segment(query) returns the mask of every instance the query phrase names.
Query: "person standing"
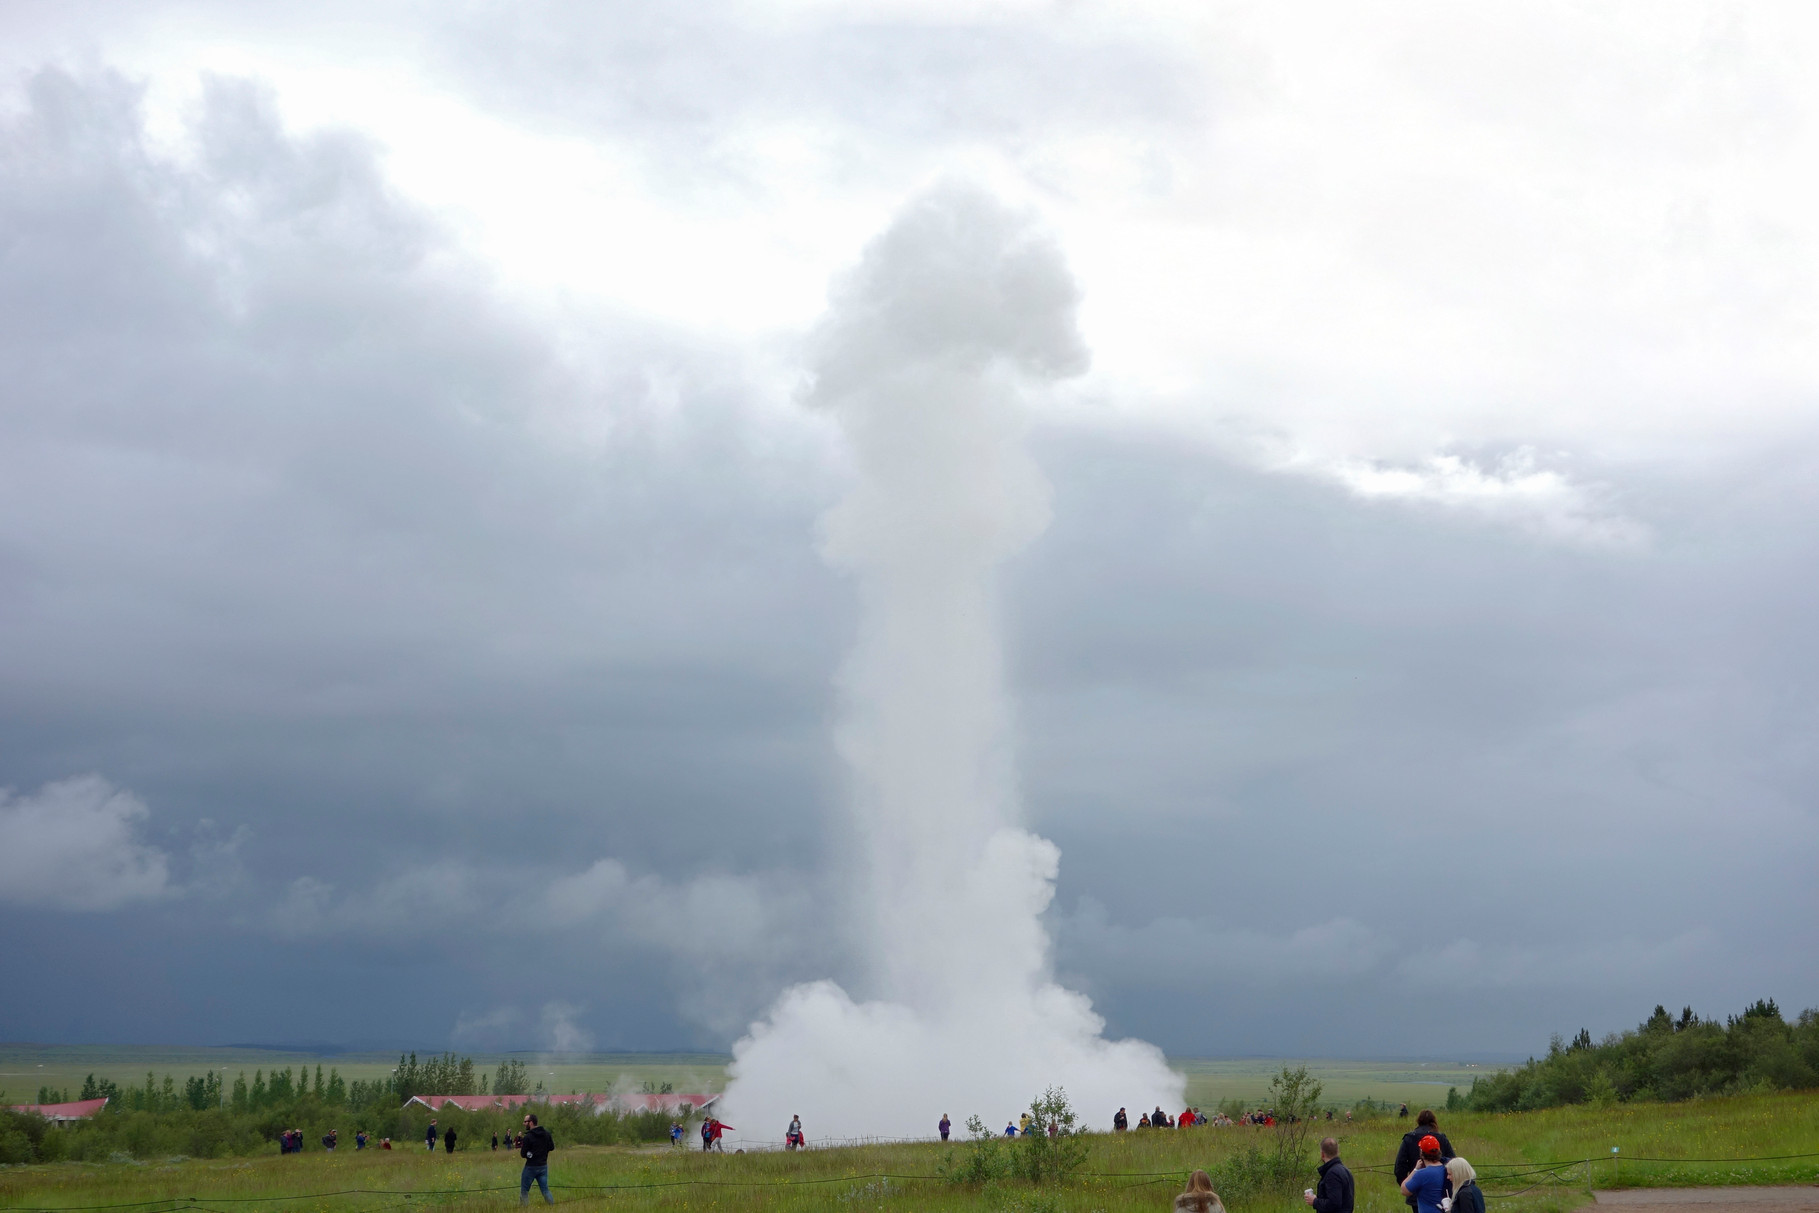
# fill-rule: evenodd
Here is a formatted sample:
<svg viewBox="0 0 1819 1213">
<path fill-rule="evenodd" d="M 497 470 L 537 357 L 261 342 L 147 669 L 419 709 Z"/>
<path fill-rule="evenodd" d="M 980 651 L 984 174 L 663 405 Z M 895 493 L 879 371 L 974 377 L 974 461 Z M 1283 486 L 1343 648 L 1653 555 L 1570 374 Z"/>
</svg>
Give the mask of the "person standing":
<svg viewBox="0 0 1819 1213">
<path fill-rule="evenodd" d="M 1475 1180 L 1475 1170 L 1467 1160 L 1456 1156 L 1444 1163 L 1452 1192 L 1452 1204 L 1450 1213 L 1485 1213 L 1485 1199 Z"/>
<path fill-rule="evenodd" d="M 712 1117 L 704 1117 L 700 1125 L 700 1134 L 703 1152 L 711 1150 L 712 1140 Z"/>
<path fill-rule="evenodd" d="M 1124 1107 L 1120 1107 L 1113 1119 L 1113 1128 L 1115 1132 L 1120 1132 L 1127 1131 L 1129 1126 L 1127 1111 Z"/>
<path fill-rule="evenodd" d="M 444 1137 L 445 1149 L 448 1154 L 454 1153 L 457 1139 L 457 1132 L 455 1127 L 451 1124 L 444 1133 Z"/>
<path fill-rule="evenodd" d="M 436 1120 L 432 1118 L 426 1129 L 426 1147 L 429 1152 L 433 1153 L 436 1148 L 438 1136 Z"/>
<path fill-rule="evenodd" d="M 680 1148 L 683 1134 L 683 1127 L 680 1121 L 672 1121 L 670 1128 L 669 1136 L 673 1147 Z"/>
<path fill-rule="evenodd" d="M 1355 1181 L 1349 1170 L 1340 1159 L 1338 1141 L 1332 1137 L 1326 1137 L 1320 1142 L 1321 1163 L 1318 1169 L 1317 1191 L 1311 1188 L 1304 1193 L 1304 1201 L 1318 1213 L 1353 1213 L 1355 1200 Z"/>
<path fill-rule="evenodd" d="M 550 1131 L 539 1124 L 536 1114 L 527 1114 L 524 1118 L 524 1130 L 519 1151 L 524 1162 L 521 1178 L 521 1207 L 528 1204 L 529 1194 L 533 1181 L 539 1187 L 546 1204 L 553 1204 L 548 1179 L 548 1155 L 556 1147 Z"/>
<path fill-rule="evenodd" d="M 497 1131 L 494 1131 L 491 1136 L 491 1150 L 496 1152 L 499 1147 L 499 1137 Z"/>
<path fill-rule="evenodd" d="M 1438 1130 L 1436 1113 L 1431 1109 L 1423 1109 L 1417 1114 L 1416 1128 L 1406 1133 L 1400 1144 L 1393 1166 L 1394 1176 L 1398 1184 L 1402 1184 L 1416 1167 L 1421 1157 L 1421 1141 L 1426 1137 L 1433 1136 L 1439 1144 L 1442 1162 L 1452 1157 L 1454 1152 L 1446 1135 Z M 1404 1201 L 1411 1209 L 1416 1207 L 1415 1198 L 1408 1198 Z"/>
<path fill-rule="evenodd" d="M 356 1150 L 360 1151 L 365 1149 L 368 1142 L 368 1135 L 363 1128 L 357 1131 L 355 1139 L 356 1146 Z"/>
<path fill-rule="evenodd" d="M 1192 1174 L 1185 1190 L 1176 1196 L 1173 1207 L 1176 1213 L 1226 1213 L 1222 1202 L 1213 1188 L 1208 1174 L 1203 1170 L 1196 1170 Z"/>
<path fill-rule="evenodd" d="M 1406 1198 L 1416 1209 L 1417 1213 L 1445 1213 L 1441 1203 L 1446 1194 L 1447 1170 L 1442 1160 L 1440 1143 L 1435 1135 L 1429 1133 L 1419 1140 L 1420 1160 L 1400 1186 Z"/>
<path fill-rule="evenodd" d="M 951 1122 L 948 1115 L 944 1112 L 938 1124 L 938 1130 L 941 1141 L 945 1143 L 949 1140 L 951 1129 Z"/>
</svg>

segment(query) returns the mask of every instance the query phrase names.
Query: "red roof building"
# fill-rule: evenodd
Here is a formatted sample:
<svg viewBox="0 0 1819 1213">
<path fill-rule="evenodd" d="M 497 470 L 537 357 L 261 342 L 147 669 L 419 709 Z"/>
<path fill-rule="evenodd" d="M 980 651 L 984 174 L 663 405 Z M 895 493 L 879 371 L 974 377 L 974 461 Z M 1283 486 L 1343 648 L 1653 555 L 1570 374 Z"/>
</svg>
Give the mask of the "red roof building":
<svg viewBox="0 0 1819 1213">
<path fill-rule="evenodd" d="M 718 1094 L 690 1093 L 641 1093 L 617 1096 L 606 1094 L 575 1093 L 571 1094 L 529 1095 L 415 1095 L 403 1106 L 419 1105 L 433 1112 L 451 1105 L 467 1112 L 519 1107 L 529 1103 L 549 1105 L 591 1105 L 597 1114 L 610 1110 L 620 1113 L 655 1111 L 672 1116 L 705 1109 L 718 1101 Z"/>
<path fill-rule="evenodd" d="M 62 1103 L 30 1105 L 10 1105 L 12 1111 L 43 1116 L 54 1123 L 61 1124 L 89 1119 L 98 1113 L 108 1102 L 107 1098 Z"/>
</svg>

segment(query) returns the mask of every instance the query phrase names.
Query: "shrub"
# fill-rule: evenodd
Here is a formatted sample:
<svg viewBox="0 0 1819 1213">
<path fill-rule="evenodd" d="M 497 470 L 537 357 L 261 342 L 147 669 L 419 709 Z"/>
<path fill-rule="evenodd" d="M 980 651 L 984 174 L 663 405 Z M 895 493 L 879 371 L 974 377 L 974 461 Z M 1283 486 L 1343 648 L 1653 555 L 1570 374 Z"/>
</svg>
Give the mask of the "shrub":
<svg viewBox="0 0 1819 1213">
<path fill-rule="evenodd" d="M 1010 1170 L 1007 1155 L 1008 1139 L 999 1138 L 976 1114 L 969 1117 L 966 1125 L 970 1141 L 959 1151 L 949 1150 L 936 1171 L 951 1182 L 962 1184 L 986 1184 L 1006 1176 Z"/>
<path fill-rule="evenodd" d="M 1033 1184 L 1066 1183 L 1086 1164 L 1088 1148 L 1078 1127 L 1078 1119 L 1062 1089 L 1050 1087 L 1030 1104 L 1031 1130 L 1019 1140 L 1019 1169 L 1023 1177 Z"/>
</svg>

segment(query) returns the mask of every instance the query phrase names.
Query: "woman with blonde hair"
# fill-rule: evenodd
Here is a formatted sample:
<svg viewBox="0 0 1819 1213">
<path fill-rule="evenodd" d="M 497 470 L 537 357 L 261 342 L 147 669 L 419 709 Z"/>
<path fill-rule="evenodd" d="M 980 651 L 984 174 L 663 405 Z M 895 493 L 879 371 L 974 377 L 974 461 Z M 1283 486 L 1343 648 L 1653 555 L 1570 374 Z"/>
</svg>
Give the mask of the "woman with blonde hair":
<svg viewBox="0 0 1819 1213">
<path fill-rule="evenodd" d="M 1186 1189 L 1175 1198 L 1174 1205 L 1175 1213 L 1226 1213 L 1222 1202 L 1212 1186 L 1209 1175 L 1203 1170 L 1195 1170 L 1190 1177 Z"/>
<path fill-rule="evenodd" d="M 1457 1156 L 1446 1161 L 1445 1168 L 1452 1190 L 1448 1213 L 1485 1213 L 1485 1203 L 1483 1195 L 1475 1180 L 1475 1171 L 1466 1159 Z"/>
</svg>

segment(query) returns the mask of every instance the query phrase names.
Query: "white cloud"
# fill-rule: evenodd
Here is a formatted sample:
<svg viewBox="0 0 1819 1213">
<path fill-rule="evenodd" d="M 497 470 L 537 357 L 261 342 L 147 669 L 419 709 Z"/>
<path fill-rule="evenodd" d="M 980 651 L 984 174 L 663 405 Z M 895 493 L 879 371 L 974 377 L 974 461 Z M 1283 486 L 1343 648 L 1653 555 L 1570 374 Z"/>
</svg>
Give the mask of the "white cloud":
<svg viewBox="0 0 1819 1213">
<path fill-rule="evenodd" d="M 573 1053 L 589 1051 L 593 1045 L 593 1035 L 577 1024 L 576 1019 L 583 1009 L 579 1006 L 561 1001 L 551 1001 L 543 1005 L 540 1017 L 540 1033 L 545 1046 L 554 1053 Z"/>
<path fill-rule="evenodd" d="M 102 911 L 174 894 L 167 854 L 139 838 L 139 828 L 150 812 L 142 800 L 93 773 L 44 785 L 34 795 L 16 796 L 0 789 L 0 900 L 26 906 L 83 911 Z"/>
<path fill-rule="evenodd" d="M 1511 523 L 1554 538 L 1591 546 L 1630 547 L 1645 541 L 1647 529 L 1610 508 L 1599 487 L 1576 482 L 1561 471 L 1541 466 L 1533 448 L 1524 446 L 1486 463 L 1455 454 L 1438 454 L 1410 465 L 1355 459 L 1310 462 L 1301 468 L 1332 479 L 1363 499 L 1425 502 Z"/>
</svg>

